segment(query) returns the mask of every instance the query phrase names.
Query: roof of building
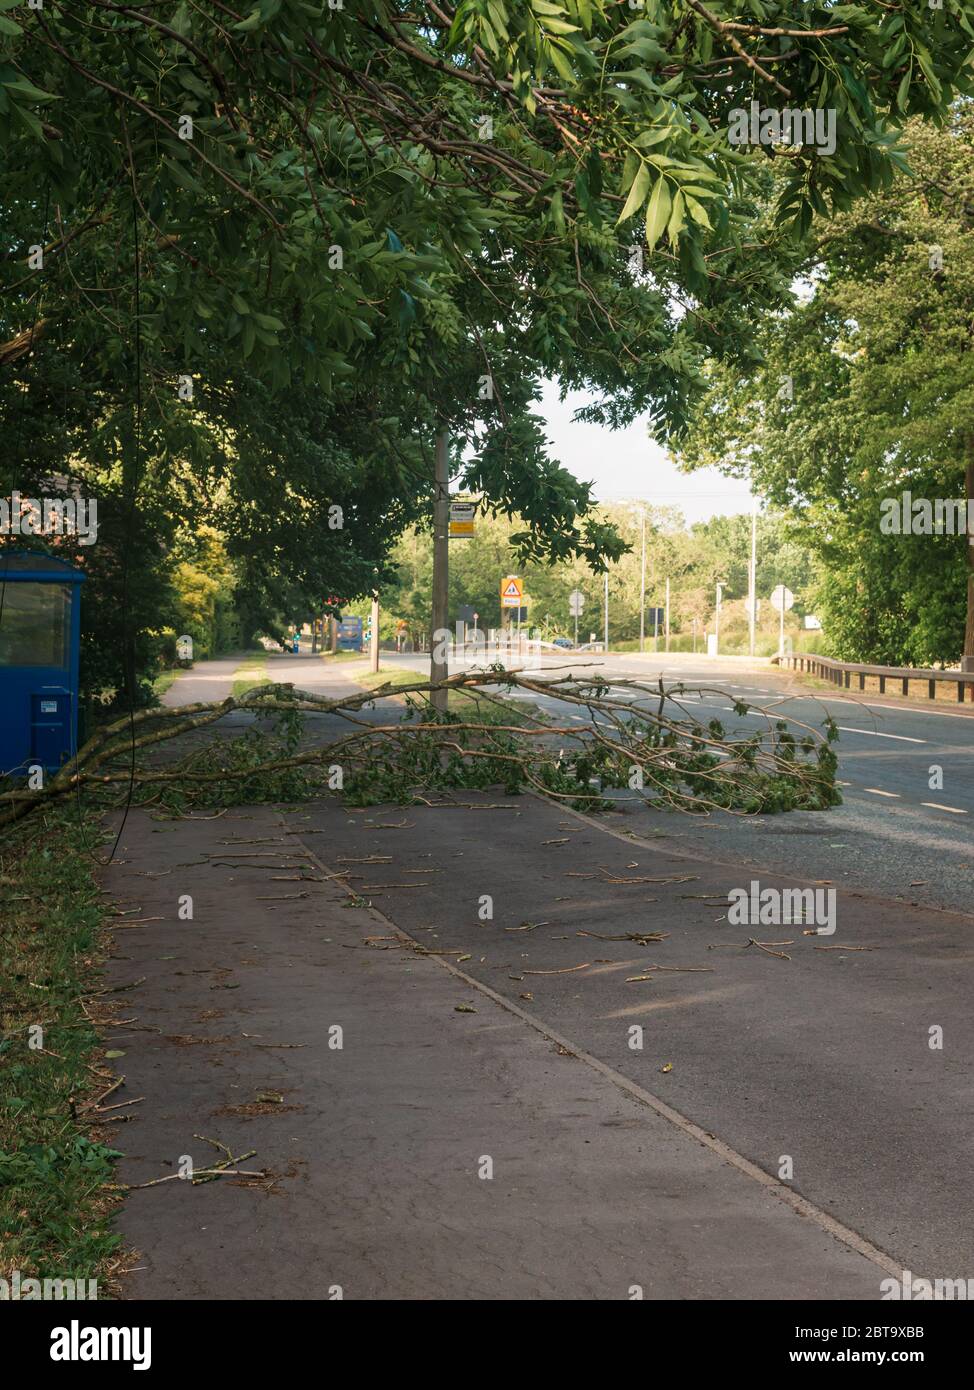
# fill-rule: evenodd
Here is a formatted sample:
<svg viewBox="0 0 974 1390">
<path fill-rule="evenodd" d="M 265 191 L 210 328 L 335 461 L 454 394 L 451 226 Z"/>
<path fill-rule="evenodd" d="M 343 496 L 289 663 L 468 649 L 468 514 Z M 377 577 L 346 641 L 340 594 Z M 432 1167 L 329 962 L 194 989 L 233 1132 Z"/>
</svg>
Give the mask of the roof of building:
<svg viewBox="0 0 974 1390">
<path fill-rule="evenodd" d="M 83 572 L 65 561 L 54 556 L 32 552 L 14 550 L 0 547 L 0 583 L 21 581 L 75 583 L 85 582 L 86 577 Z"/>
</svg>

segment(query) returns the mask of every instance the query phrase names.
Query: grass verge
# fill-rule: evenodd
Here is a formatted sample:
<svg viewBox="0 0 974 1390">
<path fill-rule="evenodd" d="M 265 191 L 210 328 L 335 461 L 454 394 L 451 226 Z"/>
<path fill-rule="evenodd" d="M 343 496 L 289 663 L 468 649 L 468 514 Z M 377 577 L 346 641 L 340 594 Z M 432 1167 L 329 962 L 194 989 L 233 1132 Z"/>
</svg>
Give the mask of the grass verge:
<svg viewBox="0 0 974 1390">
<path fill-rule="evenodd" d="M 255 686 L 264 682 L 267 676 L 267 653 L 264 649 L 248 655 L 234 673 L 232 692 L 234 698 L 240 697 Z"/>
<path fill-rule="evenodd" d="M 935 699 L 927 696 L 927 681 L 920 677 L 910 681 L 910 694 L 903 696 L 900 680 L 895 677 L 887 677 L 885 690 L 880 692 L 878 676 L 866 676 L 863 690 L 859 689 L 857 673 L 853 673 L 852 681 L 848 689 L 809 673 L 782 667 L 781 671 L 791 678 L 792 687 L 802 690 L 826 700 L 830 698 L 869 705 L 901 704 L 904 709 L 929 710 L 934 707 L 938 712 L 954 712 L 971 717 L 971 703 L 974 698 L 974 691 L 965 691 L 966 698 L 964 702 L 957 700 L 957 685 L 950 683 L 950 673 L 946 673 L 946 682 L 937 681 Z"/>
<path fill-rule="evenodd" d="M 183 672 L 183 668 L 171 668 L 157 675 L 153 681 L 153 689 L 156 695 L 160 700 L 166 692 Z"/>
<path fill-rule="evenodd" d="M 118 1200 L 108 1187 L 114 1180 L 113 1128 L 84 1119 L 85 1107 L 114 1080 L 103 1063 L 94 1007 L 97 971 L 104 952 L 103 911 L 89 850 L 102 842 L 95 826 L 82 827 L 76 807 L 30 819 L 29 830 L 11 833 L 0 857 L 0 1248 L 0 1275 L 9 1280 L 15 1269 L 25 1278 L 98 1279 L 104 1287 L 118 1263 L 119 1237 L 110 1230 L 110 1215 Z"/>
<path fill-rule="evenodd" d="M 329 662 L 363 661 L 368 659 L 368 652 L 344 651 L 339 650 L 334 653 L 330 651 L 319 652 L 318 654 L 324 661 Z"/>
<path fill-rule="evenodd" d="M 525 715 L 537 715 L 538 711 L 533 704 L 523 701 L 510 701 L 492 691 L 489 698 L 461 690 L 451 690 L 448 695 L 448 710 L 452 714 L 488 723 L 513 722 L 523 722 Z M 365 672 L 358 674 L 348 673 L 356 683 L 371 690 L 386 684 L 399 688 L 414 684 L 426 678 L 424 673 L 397 667 L 380 667 L 379 673 Z"/>
</svg>

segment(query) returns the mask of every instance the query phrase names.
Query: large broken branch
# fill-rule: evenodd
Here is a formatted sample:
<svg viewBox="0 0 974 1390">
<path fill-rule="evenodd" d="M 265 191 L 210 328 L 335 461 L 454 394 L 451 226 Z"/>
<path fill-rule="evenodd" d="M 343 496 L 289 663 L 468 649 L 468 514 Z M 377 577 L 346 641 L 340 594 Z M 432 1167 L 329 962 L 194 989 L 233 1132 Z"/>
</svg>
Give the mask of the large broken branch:
<svg viewBox="0 0 974 1390">
<path fill-rule="evenodd" d="M 689 712 L 686 686 L 613 679 L 611 692 L 605 681 L 569 673 L 546 678 L 494 668 L 398 686 L 388 684 L 333 700 L 287 685 L 266 685 L 222 701 L 142 710 L 107 723 L 41 790 L 14 786 L 0 793 L 0 825 L 8 824 L 82 789 L 114 792 L 133 784 L 153 796 L 174 787 L 189 796 L 230 795 L 234 787 L 292 772 L 319 776 L 307 789 L 311 795 L 325 788 L 325 772 L 337 765 L 343 769 L 342 790 L 379 788 L 384 771 L 395 790 L 383 799 L 409 799 L 448 774 L 457 786 L 465 768 L 480 786 L 486 777 L 523 784 L 556 799 L 601 803 L 606 788 L 617 788 L 639 800 L 697 814 L 719 808 L 746 813 L 800 806 L 820 810 L 837 800 L 830 736 L 717 691 L 739 714 L 758 713 L 764 726 L 732 738 L 716 720 L 703 724 Z M 240 741 L 255 733 L 227 739 L 210 738 L 175 762 L 151 763 L 132 755 L 153 753 L 183 736 L 212 728 L 234 710 L 292 723 L 290 740 L 281 744 L 259 730 L 260 747 Z M 293 722 L 306 714 L 334 715 L 355 727 L 326 745 L 300 749 Z M 572 723 L 513 706 L 503 695 L 512 688 L 564 703 Z M 372 722 L 361 717 L 362 708 L 392 696 L 404 697 L 414 708 L 395 722 Z M 428 697 L 438 689 L 465 695 L 463 715 L 434 713 Z"/>
</svg>

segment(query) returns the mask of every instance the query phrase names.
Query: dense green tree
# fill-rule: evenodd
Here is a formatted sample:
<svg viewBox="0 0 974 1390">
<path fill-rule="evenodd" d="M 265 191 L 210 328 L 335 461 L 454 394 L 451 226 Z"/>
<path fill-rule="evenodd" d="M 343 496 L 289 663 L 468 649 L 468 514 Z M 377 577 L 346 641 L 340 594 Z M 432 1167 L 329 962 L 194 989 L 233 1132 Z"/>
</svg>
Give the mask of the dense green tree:
<svg viewBox="0 0 974 1390">
<path fill-rule="evenodd" d="M 454 467 L 502 513 L 525 518 L 515 545 L 525 557 L 617 559 L 622 542 L 594 516 L 589 491 L 551 460 L 533 407 L 541 374 L 596 392 L 590 414 L 617 424 L 648 408 L 661 431 L 681 427 L 710 355 L 749 354 L 754 307 L 781 302 L 797 247 L 788 230 L 889 182 L 897 165 L 895 122 L 909 112 L 934 117 L 967 82 L 971 28 L 964 4 L 930 7 L 648 0 L 633 7 L 606 0 L 463 0 L 455 5 L 390 0 L 262 0 L 249 8 L 55 1 L 39 9 L 5 2 L 0 17 L 0 118 L 6 195 L 0 221 L 0 409 L 6 429 L 24 411 L 4 475 L 23 490 L 52 471 L 94 485 L 116 514 L 101 565 L 119 579 L 104 607 L 124 623 L 122 641 L 97 637 L 107 661 L 122 661 L 129 699 L 146 660 L 151 607 L 178 531 L 231 514 L 226 543 L 242 562 L 249 611 L 269 613 L 281 594 L 370 587 L 399 528 L 430 503 L 432 436 L 446 426 L 455 437 Z M 835 151 L 730 147 L 728 112 L 756 100 L 828 108 L 837 114 Z M 781 163 L 788 166 L 776 221 L 761 201 Z M 320 518 L 339 504 L 350 524 L 326 534 Z"/>
<path fill-rule="evenodd" d="M 764 364 L 754 372 L 726 365 L 714 369 L 711 395 L 703 402 L 683 454 L 689 465 L 717 463 L 750 475 L 756 487 L 777 505 L 791 509 L 805 541 L 822 560 L 821 606 L 836 654 L 851 659 L 910 664 L 956 660 L 961 651 L 974 657 L 974 556 L 963 534 L 885 534 L 881 528 L 885 498 L 961 499 L 974 496 L 974 249 L 974 114 L 962 106 L 942 133 L 918 122 L 908 129 L 913 176 L 819 228 L 792 311 L 768 319 L 763 339 Z"/>
</svg>

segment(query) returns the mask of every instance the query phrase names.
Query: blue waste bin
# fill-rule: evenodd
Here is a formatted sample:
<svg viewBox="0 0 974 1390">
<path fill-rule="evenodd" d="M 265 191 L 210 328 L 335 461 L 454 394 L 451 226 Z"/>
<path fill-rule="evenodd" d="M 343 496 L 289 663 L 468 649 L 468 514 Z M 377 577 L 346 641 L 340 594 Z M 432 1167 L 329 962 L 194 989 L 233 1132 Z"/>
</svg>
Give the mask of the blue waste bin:
<svg viewBox="0 0 974 1390">
<path fill-rule="evenodd" d="M 77 750 L 80 625 L 80 587 L 86 575 L 64 561 L 46 555 L 0 550 L 0 776 L 23 776 L 31 766 L 41 765 L 47 773 L 56 772 Z"/>
</svg>

